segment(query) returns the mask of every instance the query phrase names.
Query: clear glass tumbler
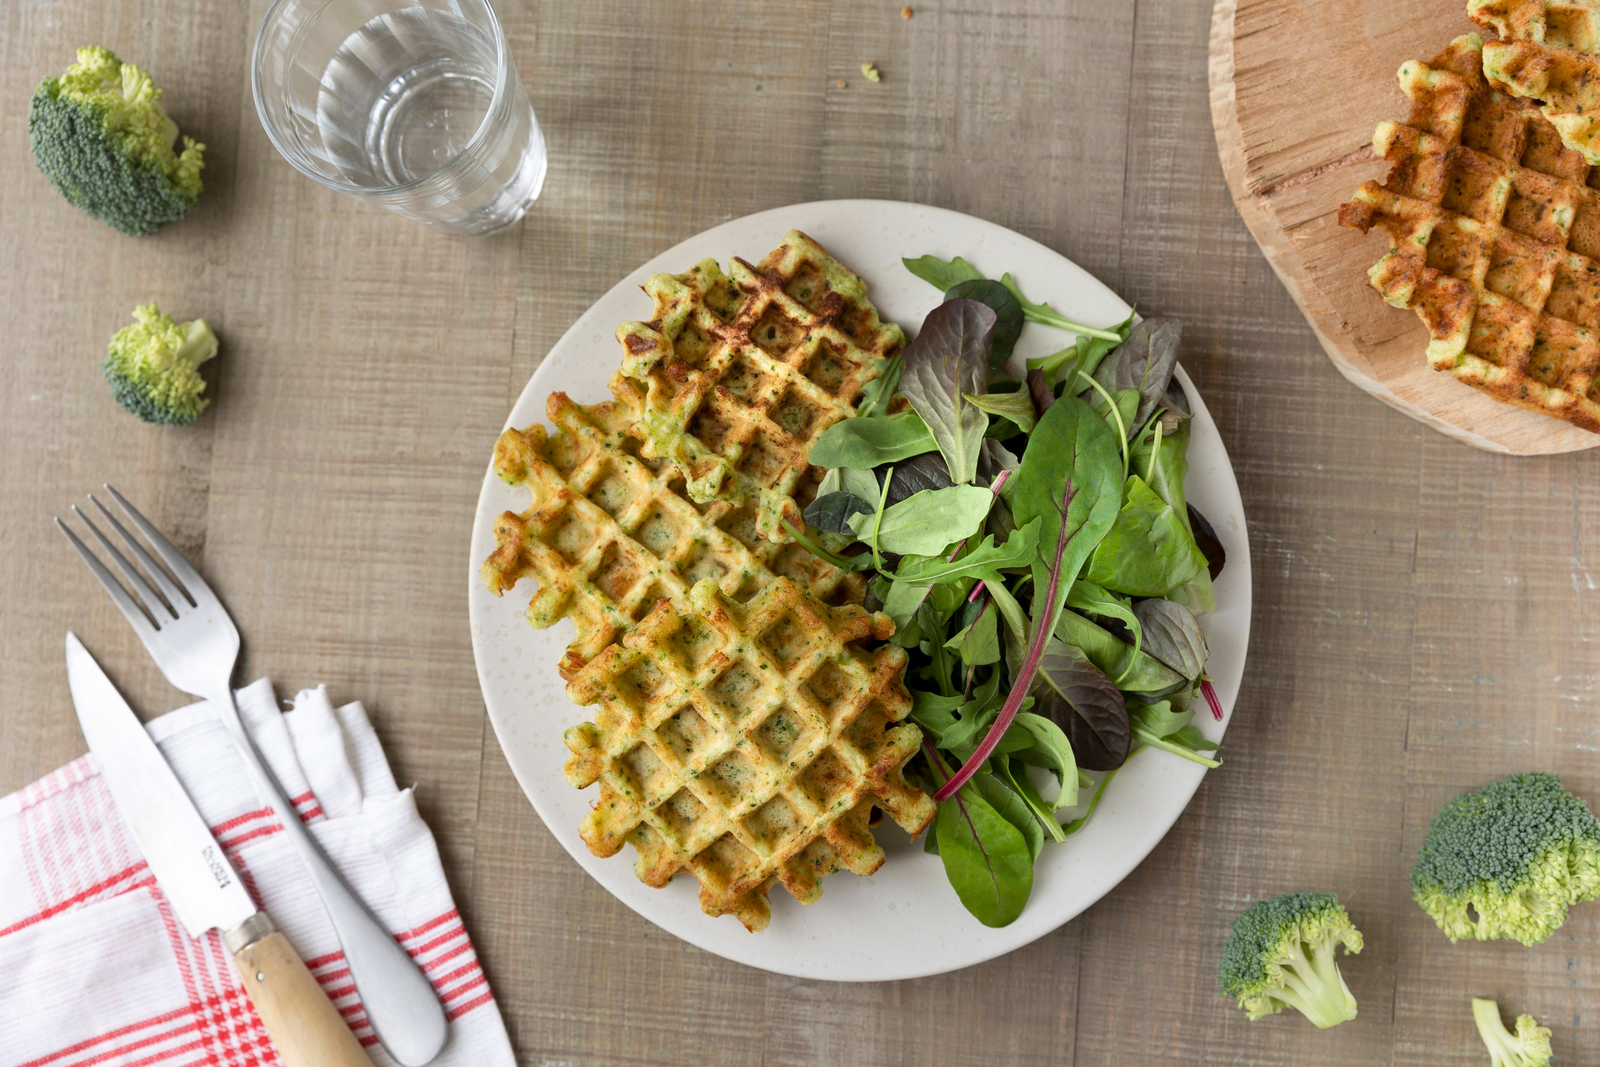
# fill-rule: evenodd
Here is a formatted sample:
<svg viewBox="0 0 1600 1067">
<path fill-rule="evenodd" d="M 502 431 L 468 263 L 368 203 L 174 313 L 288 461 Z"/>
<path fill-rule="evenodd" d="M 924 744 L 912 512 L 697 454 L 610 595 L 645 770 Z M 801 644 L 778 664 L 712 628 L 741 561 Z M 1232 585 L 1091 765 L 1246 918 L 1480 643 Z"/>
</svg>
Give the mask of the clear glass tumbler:
<svg viewBox="0 0 1600 1067">
<path fill-rule="evenodd" d="M 519 220 L 540 192 L 548 164 L 543 136 L 514 67 L 500 22 L 487 0 L 276 0 L 264 19 L 253 49 L 252 87 L 258 114 L 274 146 L 296 169 L 330 188 L 373 200 L 410 219 L 472 235 L 489 233 Z"/>
</svg>

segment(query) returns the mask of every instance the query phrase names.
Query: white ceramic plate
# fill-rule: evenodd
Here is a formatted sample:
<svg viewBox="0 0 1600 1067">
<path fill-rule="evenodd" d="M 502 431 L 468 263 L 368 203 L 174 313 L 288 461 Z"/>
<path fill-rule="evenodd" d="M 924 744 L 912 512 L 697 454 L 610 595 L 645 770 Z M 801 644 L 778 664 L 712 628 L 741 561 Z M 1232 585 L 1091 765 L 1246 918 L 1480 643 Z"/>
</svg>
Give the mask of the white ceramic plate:
<svg viewBox="0 0 1600 1067">
<path fill-rule="evenodd" d="M 905 979 L 959 969 L 1007 953 L 1061 926 L 1117 885 L 1154 847 L 1182 812 L 1206 771 L 1159 751 L 1144 751 L 1118 774 L 1086 829 L 1062 844 L 1048 844 L 1038 862 L 1031 898 L 1019 920 L 1002 929 L 985 928 L 965 912 L 945 879 L 940 862 L 887 820 L 876 833 L 889 859 L 871 879 L 840 872 L 825 880 L 822 898 L 808 908 L 775 886 L 770 927 L 752 935 L 733 917 L 709 918 L 699 910 L 696 879 L 684 874 L 659 891 L 636 881 L 631 846 L 610 860 L 593 857 L 576 832 L 598 789 L 574 790 L 562 777 L 564 730 L 587 716 L 568 701 L 555 664 L 574 636 L 569 621 L 539 632 L 524 621 L 529 582 L 500 599 L 487 592 L 478 575 L 480 563 L 493 549 L 492 520 L 504 510 L 525 511 L 529 494 L 505 486 L 491 470 L 485 475 L 472 539 L 469 593 L 474 650 L 487 709 L 516 778 L 551 831 L 580 865 L 619 899 L 661 928 L 704 949 L 755 967 L 806 978 L 865 981 Z M 521 427 L 543 421 L 546 395 L 561 389 L 582 403 L 608 398 L 607 380 L 620 361 L 615 326 L 649 315 L 652 305 L 639 286 L 652 272 L 681 272 L 705 257 L 759 259 L 793 227 L 810 234 L 865 279 L 879 312 L 913 334 L 941 294 L 903 268 L 901 256 L 963 256 L 993 277 L 1010 270 L 1028 295 L 1090 325 L 1110 325 L 1127 317 L 1129 306 L 1078 266 L 1043 245 L 994 224 L 950 211 L 896 201 L 829 201 L 779 208 L 732 221 L 698 234 L 640 267 L 605 294 L 557 342 L 524 389 L 506 424 Z M 1226 452 L 1203 401 L 1179 369 L 1195 409 L 1187 497 L 1210 519 L 1227 552 L 1226 569 L 1216 584 L 1217 612 L 1202 618 L 1212 653 L 1208 668 L 1224 707 L 1231 710 L 1244 668 L 1251 613 L 1251 564 L 1241 499 Z M 1042 355 L 1070 343 L 1071 336 L 1031 323 L 1019 343 L 1027 356 Z M 1208 737 L 1219 738 L 1225 727 L 1203 712 L 1195 718 Z"/>
</svg>

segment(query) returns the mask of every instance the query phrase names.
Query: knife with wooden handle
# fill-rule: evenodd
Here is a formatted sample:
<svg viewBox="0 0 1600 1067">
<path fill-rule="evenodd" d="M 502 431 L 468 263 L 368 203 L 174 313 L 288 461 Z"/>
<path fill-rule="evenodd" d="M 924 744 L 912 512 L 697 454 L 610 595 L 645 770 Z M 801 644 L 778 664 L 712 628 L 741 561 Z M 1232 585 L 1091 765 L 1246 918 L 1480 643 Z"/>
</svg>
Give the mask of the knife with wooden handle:
<svg viewBox="0 0 1600 1067">
<path fill-rule="evenodd" d="M 68 632 L 66 650 L 69 683 L 78 718 L 100 773 L 161 889 L 192 938 L 218 928 L 234 958 L 249 997 L 285 1067 L 372 1067 L 370 1059 L 320 985 L 266 914 L 257 910 L 209 828 L 140 721 L 80 641 Z"/>
</svg>

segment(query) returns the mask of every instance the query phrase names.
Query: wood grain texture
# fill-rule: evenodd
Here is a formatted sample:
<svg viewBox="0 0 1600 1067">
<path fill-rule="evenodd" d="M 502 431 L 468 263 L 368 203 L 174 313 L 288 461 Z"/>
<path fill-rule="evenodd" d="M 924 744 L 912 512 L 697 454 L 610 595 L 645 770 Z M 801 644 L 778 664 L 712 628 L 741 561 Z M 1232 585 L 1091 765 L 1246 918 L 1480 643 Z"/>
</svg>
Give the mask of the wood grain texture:
<svg viewBox="0 0 1600 1067">
<path fill-rule="evenodd" d="M 1005 0 L 993 3 L 891 3 L 501 3 L 501 14 L 553 155 L 543 199 L 517 228 L 484 240 L 437 234 L 303 180 L 269 148 L 248 96 L 245 57 L 266 1 L 40 0 L 0 6 L 0 99 L 18 102 L 89 40 L 150 63 L 180 123 L 211 145 L 202 209 L 153 239 L 124 239 L 72 211 L 39 178 L 25 152 L 24 108 L 0 107 L 0 304 L 13 326 L 0 391 L 0 792 L 15 788 L 81 753 L 58 657 L 62 630 L 76 628 L 146 714 L 182 704 L 46 522 L 100 480 L 112 480 L 197 557 L 241 622 L 249 675 L 271 674 L 283 692 L 325 680 L 335 699 L 364 699 L 402 781 L 413 782 L 524 1064 L 1004 1064 L 1481 1065 L 1467 998 L 1488 994 L 1553 1026 L 1561 1063 L 1600 1064 L 1600 904 L 1581 907 L 1547 945 L 1449 945 L 1409 900 L 1407 871 L 1430 814 L 1453 793 L 1513 769 L 1548 768 L 1599 801 L 1600 564 L 1595 452 L 1519 459 L 1479 452 L 1427 430 L 1343 382 L 1240 220 L 1216 156 L 1206 79 L 1211 7 L 1202 0 Z M 1069 926 L 1002 960 L 937 978 L 861 987 L 808 982 L 752 971 L 675 941 L 613 899 L 567 858 L 518 790 L 485 720 L 468 642 L 466 546 L 479 482 L 507 409 L 548 347 L 615 279 L 674 242 L 725 219 L 790 202 L 845 195 L 919 200 L 988 217 L 1062 250 L 1141 307 L 1184 319 L 1184 359 L 1224 433 L 1243 489 L 1257 567 L 1255 639 L 1225 758 L 1168 838 L 1123 885 Z M 1324 1034 L 1291 1017 L 1251 1024 L 1214 990 L 1214 965 L 1229 923 L 1248 900 L 1297 887 L 1338 891 L 1367 935 L 1367 950 L 1345 967 L 1362 1014 Z M 113 407 L 97 367 L 107 339 L 147 299 L 214 323 L 225 347 L 210 369 L 216 405 L 190 429 L 146 428 Z M 1366 0 L 1356 21 L 1377 33 L 1372 109 L 1396 103 L 1392 69 L 1413 53 L 1406 7 Z M 1267 67 L 1288 91 L 1307 91 L 1301 71 Z M 1368 293 L 1382 329 L 1411 327 Z M 1354 164 L 1336 181 L 1341 191 L 1367 176 Z M 859 76 L 870 57 L 884 81 Z"/>
<path fill-rule="evenodd" d="M 1366 271 L 1385 251 L 1384 238 L 1340 228 L 1337 210 L 1364 180 L 1383 180 L 1389 166 L 1369 149 L 1373 129 L 1381 119 L 1404 119 L 1410 107 L 1396 85 L 1395 72 L 1407 58 L 1431 59 L 1457 35 L 1473 30 L 1460 0 L 1427 0 L 1419 4 L 1383 4 L 1360 0 L 1285 5 L 1277 0 L 1217 0 L 1212 19 L 1209 72 L 1212 117 L 1224 173 L 1240 214 L 1336 366 L 1353 383 L 1432 428 L 1484 449 L 1522 454 L 1542 454 L 1597 447 L 1600 436 L 1548 417 L 1502 404 L 1426 364 L 1427 332 L 1413 314 L 1387 308 L 1367 283 Z"/>
</svg>

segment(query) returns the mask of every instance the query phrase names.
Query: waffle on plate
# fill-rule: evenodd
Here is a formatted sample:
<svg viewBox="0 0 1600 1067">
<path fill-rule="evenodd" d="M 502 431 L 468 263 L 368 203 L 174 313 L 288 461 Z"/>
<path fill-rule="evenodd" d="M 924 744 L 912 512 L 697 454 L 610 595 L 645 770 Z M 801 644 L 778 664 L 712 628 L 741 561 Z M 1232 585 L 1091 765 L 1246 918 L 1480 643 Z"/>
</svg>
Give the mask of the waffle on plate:
<svg viewBox="0 0 1600 1067">
<path fill-rule="evenodd" d="M 774 879 L 806 904 L 820 896 L 819 878 L 843 867 L 870 876 L 885 859 L 868 826 L 873 807 L 881 808 L 913 835 L 927 828 L 937 810 L 932 800 L 903 777 L 903 766 L 921 744 L 919 728 L 903 721 L 912 706 L 902 678 L 907 653 L 889 644 L 869 653 L 855 643 L 890 636 L 894 624 L 857 606 L 828 607 L 782 577 L 740 605 L 709 578 L 694 585 L 685 611 L 664 600 L 617 644 L 609 646 L 570 681 L 567 692 L 577 704 L 598 705 L 594 720 L 567 730 L 569 782 L 580 788 L 600 782 L 599 802 L 581 826 L 581 835 L 595 855 L 611 856 L 631 841 L 639 852 L 635 871 L 646 884 L 661 887 L 678 871 L 689 870 L 699 881 L 701 906 L 708 915 L 734 914 L 752 931 L 766 927 L 771 912 L 767 893 Z"/>
<path fill-rule="evenodd" d="M 1375 224 L 1387 232 L 1392 247 L 1369 271 L 1370 282 L 1388 304 L 1415 310 L 1431 334 L 1427 354 L 1431 365 L 1502 400 L 1600 432 L 1600 391 L 1594 382 L 1600 347 L 1600 174 L 1566 146 L 1535 105 L 1497 90 L 1484 76 L 1481 37 L 1468 33 L 1430 62 L 1411 61 L 1400 67 L 1399 80 L 1413 107 L 1408 122 L 1381 122 L 1374 136 L 1374 149 L 1393 164 L 1385 183 L 1366 182 L 1340 211 L 1340 224 L 1366 231 Z"/>
<path fill-rule="evenodd" d="M 805 461 L 813 442 L 830 425 L 853 414 L 861 392 L 904 341 L 899 327 L 882 321 L 867 298 L 865 283 L 805 234 L 791 230 L 781 245 L 756 266 L 735 257 L 726 273 L 709 258 L 682 275 L 656 274 L 643 287 L 656 303 L 651 322 L 624 323 L 616 332 L 625 350 L 620 373 L 644 386 L 644 413 L 640 423 L 644 455 L 673 463 L 685 474 L 688 496 L 698 502 L 756 503 L 757 531 L 768 540 L 789 541 L 783 522 L 802 527 L 801 512 L 821 475 Z"/>
<path fill-rule="evenodd" d="M 580 406 L 558 391 L 547 399 L 547 415 L 559 429 L 553 435 L 542 426 L 504 431 L 495 448 L 495 470 L 507 483 L 531 489 L 533 500 L 528 512 L 504 512 L 495 523 L 496 549 L 481 570 L 489 589 L 499 595 L 528 575 L 539 584 L 526 613 L 531 625 L 543 629 L 570 615 L 578 636 L 562 658 L 560 673 L 568 679 L 665 597 L 686 609 L 688 588 L 701 578 L 713 578 L 736 600 L 747 599 L 782 574 L 829 603 L 861 603 L 866 588 L 862 575 L 842 572 L 799 545 L 766 542 L 755 535 L 755 504 L 694 503 L 685 496 L 682 478 L 670 465 L 639 457 L 637 397 L 625 390 L 618 401 Z"/>
</svg>

